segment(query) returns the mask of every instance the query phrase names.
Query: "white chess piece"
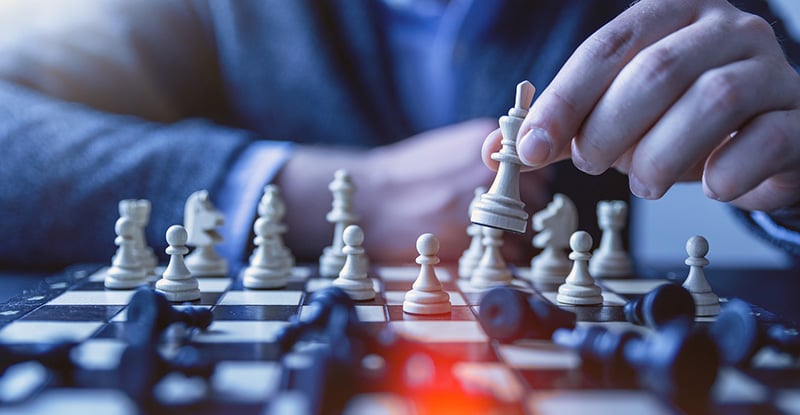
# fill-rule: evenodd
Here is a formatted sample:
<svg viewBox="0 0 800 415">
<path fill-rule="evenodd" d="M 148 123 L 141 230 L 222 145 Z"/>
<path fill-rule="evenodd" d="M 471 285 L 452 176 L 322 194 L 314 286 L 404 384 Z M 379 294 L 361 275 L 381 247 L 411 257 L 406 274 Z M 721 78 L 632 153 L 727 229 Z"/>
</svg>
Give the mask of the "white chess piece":
<svg viewBox="0 0 800 415">
<path fill-rule="evenodd" d="M 469 246 L 463 253 L 459 259 L 458 272 L 460 278 L 469 279 L 473 271 L 479 262 L 483 254 L 482 235 L 482 226 L 470 223 L 467 228 L 467 235 L 471 237 L 471 241 Z M 486 187 L 479 187 L 474 190 L 474 196 L 468 208 L 468 214 L 470 217 L 475 205 L 480 199 L 482 194 L 486 192 Z"/>
<path fill-rule="evenodd" d="M 151 205 L 150 201 L 146 199 L 124 199 L 119 202 L 118 206 L 120 217 L 126 217 L 132 219 L 137 225 L 134 235 L 136 256 L 139 260 L 141 266 L 147 275 L 155 275 L 155 268 L 158 264 L 158 260 L 151 247 L 148 246 L 145 235 L 145 229 L 150 220 Z"/>
<path fill-rule="evenodd" d="M 515 106 L 508 111 L 508 115 L 500 117 L 499 122 L 502 135 L 502 147 L 500 151 L 492 154 L 491 158 L 499 163 L 496 176 L 488 192 L 482 195 L 481 199 L 475 206 L 471 216 L 471 221 L 477 224 L 520 233 L 525 233 L 528 215 L 524 209 L 525 205 L 520 199 L 519 177 L 522 163 L 519 158 L 516 148 L 516 138 L 521 125 L 528 112 L 535 92 L 534 86 L 528 81 L 523 81 L 517 85 Z"/>
<path fill-rule="evenodd" d="M 275 235 L 280 232 L 280 224 L 276 223 L 273 217 L 268 214 L 257 219 L 254 225 L 255 238 L 254 243 L 256 247 L 249 264 L 242 272 L 243 287 L 256 289 L 273 288 L 278 288 L 286 286 L 291 275 L 291 268 L 285 259 L 283 250 L 276 242 Z"/>
<path fill-rule="evenodd" d="M 272 210 L 275 217 L 275 221 L 280 225 L 282 230 L 281 235 L 278 235 L 278 241 L 279 249 L 283 252 L 283 256 L 287 262 L 288 267 L 294 267 L 295 263 L 295 258 L 290 249 L 284 243 L 282 234 L 286 233 L 287 229 L 284 219 L 286 212 L 286 206 L 278 186 L 274 184 L 269 184 L 264 187 L 264 191 L 261 199 L 258 205 L 258 216 L 266 216 L 268 210 Z"/>
<path fill-rule="evenodd" d="M 562 194 L 555 194 L 553 199 L 544 210 L 540 211 L 533 215 L 532 220 L 533 229 L 539 233 L 531 240 L 534 247 L 543 248 L 542 252 L 531 260 L 531 267 L 530 280 L 535 287 L 544 290 L 553 290 L 563 283 L 572 267 L 572 263 L 566 253 L 571 235 L 578 229 L 578 217 L 577 210 L 573 202 L 566 196 Z"/>
<path fill-rule="evenodd" d="M 482 289 L 486 289 L 497 286 L 511 284 L 512 280 L 512 275 L 501 255 L 500 248 L 503 243 L 502 237 L 503 231 L 495 228 L 483 227 L 483 236 L 482 241 L 484 248 L 484 253 L 478 265 L 473 271 L 470 280 L 471 285 L 475 288 Z"/>
<path fill-rule="evenodd" d="M 185 203 L 184 218 L 184 226 L 188 233 L 188 239 L 187 244 L 197 248 L 184 261 L 194 277 L 216 277 L 227 276 L 228 270 L 227 260 L 219 255 L 215 250 L 215 246 L 223 241 L 222 236 L 216 230 L 224 224 L 224 218 L 221 212 L 212 204 L 207 190 L 201 190 L 191 194 Z"/>
<path fill-rule="evenodd" d="M 333 240 L 332 245 L 324 248 L 323 253 L 320 258 L 319 272 L 321 276 L 331 278 L 337 277 L 346 260 L 346 255 L 342 252 L 343 246 L 343 232 L 346 227 L 356 222 L 358 218 L 354 211 L 354 195 L 356 188 L 349 173 L 345 170 L 341 169 L 335 172 L 334 178 L 328 187 L 333 196 L 332 209 L 326 216 L 327 221 L 335 224 Z"/>
<path fill-rule="evenodd" d="M 411 290 L 406 293 L 403 305 L 403 312 L 411 314 L 421 314 L 426 315 L 447 313 L 451 311 L 450 295 L 444 291 L 441 284 L 436 275 L 434 266 L 441 261 L 437 255 L 440 247 L 438 239 L 431 233 L 422 234 L 417 240 L 416 247 L 419 254 L 415 261 L 421 266 L 418 276 L 413 285 Z"/>
<path fill-rule="evenodd" d="M 599 305 L 603 304 L 602 290 L 595 282 L 588 269 L 588 262 L 591 257 L 592 239 L 590 235 L 584 231 L 577 231 L 570 237 L 570 246 L 573 252 L 568 257 L 573 260 L 573 266 L 564 283 L 558 289 L 557 301 L 562 304 L 577 305 Z"/>
<path fill-rule="evenodd" d="M 373 299 L 376 295 L 373 284 L 372 279 L 368 278 L 367 268 L 364 262 L 361 258 L 365 251 L 362 245 L 364 240 L 364 234 L 361 228 L 356 225 L 349 225 L 343 232 L 343 241 L 344 245 L 343 252 L 346 256 L 346 260 L 340 272 L 338 278 L 333 281 L 333 285 L 342 289 L 354 300 L 359 301 Z"/>
<path fill-rule="evenodd" d="M 137 228 L 135 221 L 127 217 L 120 217 L 115 224 L 115 231 L 116 233 L 115 244 L 119 247 L 112 261 L 112 266 L 107 270 L 104 282 L 105 287 L 113 289 L 128 289 L 147 284 L 147 274 L 141 264 L 139 259 L 136 254 L 136 242 L 134 238 Z"/>
<path fill-rule="evenodd" d="M 187 267 L 184 260 L 184 255 L 189 251 L 186 245 L 188 235 L 184 227 L 180 225 L 171 225 L 166 232 L 166 240 L 169 246 L 166 248 L 166 252 L 170 257 L 168 264 L 161 277 L 155 284 L 156 291 L 161 292 L 169 301 L 176 302 L 191 301 L 200 299 L 200 293 L 198 281 L 191 273 Z"/>
<path fill-rule="evenodd" d="M 684 263 L 690 266 L 690 270 L 686 279 L 682 285 L 692 296 L 695 302 L 697 316 L 716 316 L 720 311 L 719 297 L 713 293 L 704 273 L 704 268 L 709 262 L 706 258 L 709 248 L 707 240 L 701 236 L 694 236 L 689 238 L 686 244 L 686 251 L 688 256 Z"/>
<path fill-rule="evenodd" d="M 624 201 L 619 200 L 615 201 L 600 201 L 597 205 L 597 215 L 599 227 L 603 230 L 600 244 L 590 260 L 589 270 L 594 278 L 609 278 L 632 277 L 633 269 L 632 262 L 629 254 L 624 250 L 622 233 L 627 221 L 627 205 Z"/>
</svg>

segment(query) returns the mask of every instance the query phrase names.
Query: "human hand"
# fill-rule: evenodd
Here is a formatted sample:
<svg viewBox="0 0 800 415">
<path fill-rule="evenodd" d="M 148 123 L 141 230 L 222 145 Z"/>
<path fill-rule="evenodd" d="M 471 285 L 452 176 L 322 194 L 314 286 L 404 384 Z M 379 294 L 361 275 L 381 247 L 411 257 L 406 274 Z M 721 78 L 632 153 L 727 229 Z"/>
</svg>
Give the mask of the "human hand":
<svg viewBox="0 0 800 415">
<path fill-rule="evenodd" d="M 770 25 L 760 17 L 743 12 L 723 0 L 641 0 L 588 38 L 574 53 L 532 107 L 519 133 L 518 148 L 521 161 L 536 168 L 569 157 L 580 170 L 596 175 L 613 166 L 629 176 L 631 192 L 646 199 L 659 198 L 677 181 L 702 179 L 705 195 L 750 210 L 772 210 L 800 201 L 800 138 L 793 135 L 800 130 L 800 78 L 786 60 Z M 498 137 L 490 134 L 484 146 L 484 160 L 491 165 L 485 156 L 499 147 Z"/>
<path fill-rule="evenodd" d="M 469 224 L 468 207 L 477 186 L 490 186 L 495 174 L 481 164 L 477 149 L 488 132 L 497 126 L 497 120 L 479 119 L 429 131 L 394 144 L 365 151 L 300 146 L 277 178 L 288 207 L 286 219 L 289 229 L 285 240 L 299 258 L 314 258 L 319 256 L 324 246 L 330 245 L 334 227 L 325 221 L 325 215 L 330 209 L 331 195 L 327 188 L 335 170 L 343 168 L 349 171 L 358 189 L 355 194 L 355 208 L 361 219 L 357 222 L 365 231 L 365 247 L 370 258 L 376 263 L 399 262 L 409 263 L 416 258 L 415 242 L 420 233 L 433 232 L 440 241 L 439 257 L 445 262 L 455 261 L 469 244 L 466 228 Z M 544 173 L 527 175 L 521 182 L 521 198 L 532 208 L 546 203 Z M 505 259 L 517 261 L 530 256 L 530 235 L 526 237 L 508 236 L 504 248 Z"/>
<path fill-rule="evenodd" d="M 367 234 L 367 241 L 370 257 L 384 261 L 408 261 L 416 257 L 414 241 L 422 232 L 433 232 L 440 241 L 439 257 L 446 262 L 454 262 L 468 246 L 469 240 L 465 232 L 469 219 L 467 210 L 477 186 L 490 186 L 495 174 L 480 163 L 478 149 L 487 133 L 497 126 L 496 119 L 477 119 L 423 133 L 393 145 L 378 148 L 370 151 L 363 166 L 353 171 L 354 180 L 359 187 L 356 203 L 362 213 L 362 222 Z M 521 183 L 521 198 L 530 206 L 544 206 L 547 197 L 544 174 L 528 175 Z M 530 234 L 523 237 L 506 234 L 504 250 L 505 259 L 515 262 L 530 255 Z"/>
</svg>

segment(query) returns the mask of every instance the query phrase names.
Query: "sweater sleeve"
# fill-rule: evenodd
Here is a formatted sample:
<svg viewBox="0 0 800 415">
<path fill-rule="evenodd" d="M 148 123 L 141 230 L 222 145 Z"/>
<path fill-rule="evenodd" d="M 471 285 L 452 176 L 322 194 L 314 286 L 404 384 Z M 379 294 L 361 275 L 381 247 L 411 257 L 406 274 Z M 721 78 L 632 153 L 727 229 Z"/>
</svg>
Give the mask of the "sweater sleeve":
<svg viewBox="0 0 800 415">
<path fill-rule="evenodd" d="M 275 174 L 289 152 L 286 143 L 265 141 L 255 146 L 255 134 L 222 125 L 224 101 L 212 37 L 203 24 L 202 2 L 142 0 L 52 2 L 35 0 L 9 0 L 0 7 L 0 136 L 0 266 L 19 268 L 54 268 L 86 261 L 107 262 L 114 253 L 114 222 L 118 216 L 117 201 L 127 198 L 146 198 L 152 201 L 152 215 L 146 236 L 158 254 L 164 255 L 164 230 L 171 224 L 182 223 L 183 206 L 187 196 L 198 189 L 208 189 L 213 196 L 221 194 L 224 213 L 255 210 L 242 200 L 242 176 L 259 187 Z M 232 240 L 233 246 L 244 246 L 241 241 Z"/>
</svg>

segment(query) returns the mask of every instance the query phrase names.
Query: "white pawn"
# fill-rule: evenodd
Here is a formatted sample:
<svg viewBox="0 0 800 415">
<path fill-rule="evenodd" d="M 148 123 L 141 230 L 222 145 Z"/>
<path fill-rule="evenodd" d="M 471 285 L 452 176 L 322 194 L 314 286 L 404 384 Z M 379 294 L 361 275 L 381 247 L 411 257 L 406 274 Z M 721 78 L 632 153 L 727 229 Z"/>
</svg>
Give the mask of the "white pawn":
<svg viewBox="0 0 800 415">
<path fill-rule="evenodd" d="M 112 265 L 108 270 L 104 282 L 105 287 L 113 289 L 126 289 L 146 284 L 147 282 L 147 273 L 142 267 L 139 259 L 137 256 L 135 234 L 137 229 L 137 225 L 131 218 L 125 217 L 120 217 L 115 224 L 115 231 L 117 236 L 114 243 L 119 247 L 112 261 Z"/>
<path fill-rule="evenodd" d="M 573 266 L 564 283 L 558 289 L 557 301 L 562 304 L 577 305 L 599 305 L 603 304 L 602 290 L 595 282 L 588 269 L 588 262 L 591 257 L 592 239 L 590 235 L 584 231 L 577 231 L 570 237 L 570 247 L 573 251 L 568 257 L 573 260 Z"/>
<path fill-rule="evenodd" d="M 483 246 L 481 241 L 482 235 L 482 225 L 470 224 L 466 231 L 467 235 L 471 237 L 471 241 L 469 246 L 463 253 L 459 260 L 458 273 L 460 278 L 469 279 L 473 271 L 478 264 L 483 254 Z M 482 194 L 486 192 L 486 187 L 479 187 L 474 190 L 474 196 L 468 208 L 468 214 L 471 215 L 475 205 L 480 199 Z"/>
<path fill-rule="evenodd" d="M 701 236 L 694 236 L 689 238 L 686 244 L 686 251 L 688 256 L 684 263 L 690 266 L 690 270 L 686 279 L 682 285 L 692 296 L 695 302 L 697 316 L 716 316 L 720 311 L 719 297 L 712 292 L 711 288 L 706 279 L 704 272 L 704 268 L 709 262 L 706 258 L 709 248 L 707 240 Z"/>
<path fill-rule="evenodd" d="M 603 230 L 599 247 L 594 253 L 590 262 L 590 272 L 596 278 L 611 277 L 631 277 L 633 272 L 632 262 L 628 253 L 624 251 L 622 233 L 627 221 L 627 204 L 623 201 L 600 201 L 597 205 L 597 215 L 599 227 Z"/>
<path fill-rule="evenodd" d="M 483 235 L 482 242 L 484 249 L 484 253 L 477 267 L 473 270 L 470 281 L 471 285 L 475 288 L 484 289 L 502 285 L 509 285 L 512 281 L 512 275 L 501 255 L 500 248 L 503 243 L 502 237 L 503 231 L 495 228 L 483 227 L 482 231 Z"/>
<path fill-rule="evenodd" d="M 270 209 L 275 217 L 275 221 L 281 225 L 283 231 L 280 233 L 286 233 L 286 226 L 284 222 L 286 211 L 286 205 L 281 195 L 279 187 L 274 184 L 269 184 L 264 187 L 264 192 L 257 208 L 259 216 L 267 216 Z M 290 249 L 285 245 L 282 237 L 279 234 L 278 242 L 282 251 L 289 268 L 294 267 L 296 260 Z"/>
<path fill-rule="evenodd" d="M 247 288 L 259 289 L 272 288 L 278 288 L 286 286 L 291 275 L 291 268 L 285 260 L 284 253 L 280 246 L 276 243 L 275 235 L 280 232 L 280 225 L 274 222 L 273 218 L 269 216 L 257 218 L 254 227 L 255 236 L 254 243 L 256 247 L 249 264 L 243 271 L 243 286 Z"/>
<path fill-rule="evenodd" d="M 450 295 L 444 291 L 441 284 L 436 275 L 434 266 L 441 261 L 437 255 L 440 247 L 438 239 L 431 233 L 422 234 L 417 240 L 416 247 L 419 254 L 415 261 L 421 266 L 418 276 L 413 285 L 411 290 L 406 293 L 402 309 L 406 313 L 427 315 L 449 313 L 451 310 Z"/>
<path fill-rule="evenodd" d="M 552 201 L 542 210 L 533 215 L 532 222 L 533 229 L 538 232 L 532 241 L 534 247 L 543 248 L 542 252 L 531 260 L 531 268 L 530 279 L 534 286 L 539 289 L 551 291 L 563 283 L 572 267 L 572 263 L 569 259 L 565 251 L 569 246 L 569 240 L 572 234 L 578 229 L 578 214 L 574 203 L 566 196 L 562 194 L 555 194 Z"/>
<path fill-rule="evenodd" d="M 345 228 L 358 220 L 358 216 L 354 213 L 354 195 L 356 188 L 352 181 L 350 174 L 345 169 L 340 169 L 335 172 L 334 178 L 328 187 L 333 196 L 332 209 L 326 216 L 327 221 L 335 224 L 333 240 L 332 245 L 324 248 L 323 253 L 320 258 L 319 270 L 321 276 L 331 278 L 337 277 L 346 260 L 346 256 L 342 251 L 343 247 L 343 241 L 342 236 Z"/>
<path fill-rule="evenodd" d="M 343 239 L 344 245 L 343 252 L 346 256 L 346 260 L 339 274 L 338 278 L 333 281 L 333 285 L 340 288 L 346 292 L 352 299 L 357 301 L 373 299 L 376 295 L 372 281 L 367 274 L 367 268 L 362 258 L 365 252 L 362 245 L 364 240 L 364 234 L 361 228 L 356 225 L 349 225 L 343 232 Z"/>
<path fill-rule="evenodd" d="M 162 293 L 169 301 L 176 302 L 191 301 L 200 299 L 200 292 L 197 279 L 193 276 L 185 264 L 184 257 L 189 250 L 186 246 L 188 235 L 184 227 L 180 225 L 171 225 L 166 232 L 166 240 L 169 246 L 166 248 L 166 252 L 170 257 L 168 264 L 160 279 L 155 284 L 156 291 Z"/>
</svg>

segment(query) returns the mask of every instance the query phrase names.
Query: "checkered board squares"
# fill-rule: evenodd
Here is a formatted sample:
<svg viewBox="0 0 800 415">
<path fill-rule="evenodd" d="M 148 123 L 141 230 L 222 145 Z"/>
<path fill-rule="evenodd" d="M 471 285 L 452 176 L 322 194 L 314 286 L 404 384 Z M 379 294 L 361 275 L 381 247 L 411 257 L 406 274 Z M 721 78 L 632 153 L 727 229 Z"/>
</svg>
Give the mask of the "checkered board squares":
<svg viewBox="0 0 800 415">
<path fill-rule="evenodd" d="M 503 345 L 489 339 L 477 318 L 483 290 L 473 288 L 468 280 L 456 279 L 455 267 L 437 266 L 437 274 L 453 305 L 450 314 L 422 316 L 403 313 L 402 302 L 419 274 L 418 265 L 389 267 L 375 266 L 369 274 L 377 293 L 374 300 L 356 302 L 356 315 L 371 334 L 387 328 L 427 350 L 456 360 L 451 373 L 466 392 L 489 395 L 502 409 L 512 400 L 513 413 L 570 413 L 578 410 L 588 413 L 675 413 L 674 409 L 646 391 L 627 389 L 583 376 L 579 355 L 545 340 L 525 340 Z M 234 278 L 199 278 L 202 300 L 190 303 L 212 311 L 215 320 L 206 331 L 182 329 L 173 325 L 161 339 L 166 344 L 175 339 L 195 347 L 216 362 L 216 370 L 208 384 L 197 387 L 197 381 L 173 376 L 157 388 L 163 402 L 204 399 L 224 413 L 264 413 L 265 405 L 289 399 L 286 391 L 281 390 L 283 371 L 276 335 L 293 319 L 306 319 L 312 307 L 310 300 L 314 292 L 329 286 L 333 279 L 319 277 L 315 267 L 296 267 L 286 288 L 270 290 L 247 290 Z M 66 339 L 81 342 L 73 352 L 73 359 L 89 379 L 95 374 L 112 375 L 126 346 L 127 304 L 134 290 L 108 290 L 103 287 L 104 271 L 93 272 L 96 268 L 76 271 L 69 279 L 50 282 L 51 292 L 34 293 L 0 309 L 0 343 L 22 344 Z M 751 372 L 732 369 L 721 373 L 714 391 L 715 413 L 735 412 L 739 407 L 766 409 L 766 413 L 792 413 L 800 407 L 800 380 L 788 382 L 774 373 L 800 373 L 800 363 L 777 354 L 758 354 Z M 648 330 L 624 322 L 623 304 L 646 293 L 668 280 L 599 280 L 606 304 L 589 307 L 559 305 L 577 315 L 579 325 L 600 325 L 611 330 Z M 375 413 L 376 408 L 389 408 L 396 413 L 418 413 L 413 396 L 401 396 L 400 391 L 386 390 L 357 395 L 347 406 L 350 413 Z M 53 408 L 49 400 L 57 397 L 65 408 L 96 393 L 109 393 L 99 383 L 75 388 L 77 401 L 65 396 L 62 389 L 51 388 L 18 408 L 34 411 Z M 525 278 L 516 278 L 512 284 L 521 290 L 555 302 L 555 293 L 534 290 Z M 103 413 L 125 413 L 128 400 Z M 515 276 L 525 276 L 524 269 L 514 269 Z M 105 406 L 101 398 L 93 405 Z M 1 415 L 10 408 L 0 407 Z M 89 414 L 94 408 L 80 409 Z M 189 305 L 177 305 L 178 310 Z"/>
</svg>

